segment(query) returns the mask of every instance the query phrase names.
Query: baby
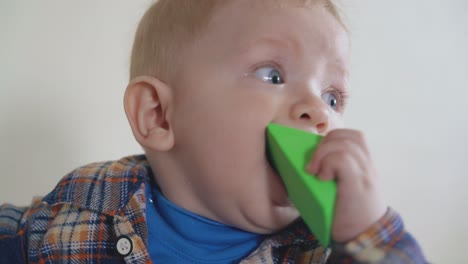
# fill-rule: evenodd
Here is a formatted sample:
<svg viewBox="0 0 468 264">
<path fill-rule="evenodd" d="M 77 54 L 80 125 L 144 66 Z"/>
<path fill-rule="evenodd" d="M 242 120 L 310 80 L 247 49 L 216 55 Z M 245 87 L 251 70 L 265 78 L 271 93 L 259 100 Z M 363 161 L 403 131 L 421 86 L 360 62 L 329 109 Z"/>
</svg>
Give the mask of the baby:
<svg viewBox="0 0 468 264">
<path fill-rule="evenodd" d="M 80 168 L 67 175 L 50 194 L 25 209 L 3 204 L 0 211 L 0 263 L 334 263 L 426 263 L 417 242 L 405 231 L 400 217 L 381 200 L 377 173 L 361 132 L 343 128 L 343 119 L 349 83 L 349 35 L 331 0 L 160 0 L 146 12 L 137 30 L 131 60 L 131 81 L 127 88 L 124 101 L 126 114 L 135 137 L 144 150 L 144 155 L 127 157 L 117 161 L 91 164 Z M 267 160 L 264 130 L 269 123 L 276 123 L 325 136 L 305 170 L 325 181 L 337 181 L 337 191 L 331 247 L 322 246 L 302 221 L 298 212 L 289 200 L 284 185 Z"/>
</svg>

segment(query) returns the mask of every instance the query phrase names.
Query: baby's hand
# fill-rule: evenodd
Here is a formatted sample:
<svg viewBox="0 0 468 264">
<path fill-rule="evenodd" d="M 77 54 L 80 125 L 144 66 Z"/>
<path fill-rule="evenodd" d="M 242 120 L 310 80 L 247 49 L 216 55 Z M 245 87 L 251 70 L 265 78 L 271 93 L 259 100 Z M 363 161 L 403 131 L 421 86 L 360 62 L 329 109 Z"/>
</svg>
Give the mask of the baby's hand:
<svg viewBox="0 0 468 264">
<path fill-rule="evenodd" d="M 333 226 L 332 231 L 332 239 L 337 242 L 345 242 L 352 239 L 369 228 L 372 224 L 376 222 L 385 214 L 387 207 L 383 202 L 379 191 L 377 174 L 369 152 L 363 134 L 358 131 L 347 129 L 338 129 L 329 132 L 321 142 L 317 148 L 311 162 L 308 166 L 308 171 L 323 180 L 331 180 L 336 179 L 337 183 L 337 196 Z"/>
</svg>

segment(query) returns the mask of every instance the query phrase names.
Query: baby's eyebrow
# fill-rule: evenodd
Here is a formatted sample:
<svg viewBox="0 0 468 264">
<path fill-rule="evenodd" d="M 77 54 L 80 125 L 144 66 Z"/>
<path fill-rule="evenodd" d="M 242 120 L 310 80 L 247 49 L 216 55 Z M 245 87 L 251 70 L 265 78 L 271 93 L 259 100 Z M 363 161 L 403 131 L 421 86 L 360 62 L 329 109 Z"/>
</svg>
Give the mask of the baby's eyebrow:
<svg viewBox="0 0 468 264">
<path fill-rule="evenodd" d="M 264 47 L 270 50 L 276 51 L 280 51 L 282 57 L 290 57 L 299 60 L 305 60 L 306 48 L 298 40 L 293 37 L 289 37 L 286 35 L 280 38 L 268 36 L 260 37 L 252 41 L 247 42 L 247 41 L 239 45 L 240 56 L 257 53 L 258 49 Z M 335 78 L 344 80 L 347 84 L 350 73 L 347 64 L 344 59 L 335 53 L 331 57 L 327 58 L 327 69 L 334 74 Z M 347 85 L 343 85 L 343 89 L 347 91 Z"/>
<path fill-rule="evenodd" d="M 263 46 L 271 47 L 285 52 L 290 52 L 294 54 L 292 55 L 298 56 L 302 53 L 303 49 L 299 42 L 292 38 L 282 37 L 284 38 L 268 37 L 260 37 L 260 38 L 242 45 L 240 49 L 241 53 L 247 53 L 253 49 Z"/>
<path fill-rule="evenodd" d="M 348 79 L 350 74 L 350 70 L 346 67 L 345 67 L 343 62 L 339 60 L 336 60 L 333 64 L 332 62 L 332 66 L 336 74 L 341 77 Z"/>
</svg>

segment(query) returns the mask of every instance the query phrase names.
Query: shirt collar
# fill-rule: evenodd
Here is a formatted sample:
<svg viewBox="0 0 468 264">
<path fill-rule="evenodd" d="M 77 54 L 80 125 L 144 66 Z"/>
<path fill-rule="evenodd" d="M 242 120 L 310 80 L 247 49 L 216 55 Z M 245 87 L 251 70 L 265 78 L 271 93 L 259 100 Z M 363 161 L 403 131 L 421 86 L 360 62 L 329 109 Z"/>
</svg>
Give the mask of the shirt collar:
<svg viewBox="0 0 468 264">
<path fill-rule="evenodd" d="M 126 206 L 132 196 L 140 187 L 143 182 L 148 178 L 151 173 L 149 164 L 144 155 L 137 155 L 123 158 L 116 161 L 97 163 L 93 163 L 79 168 L 66 175 L 57 185 L 52 192 L 43 198 L 43 202 L 52 205 L 61 203 L 70 204 L 77 207 L 105 214 L 114 215 Z"/>
<path fill-rule="evenodd" d="M 242 258 L 246 256 L 257 248 L 264 239 L 264 235 L 257 234 L 235 228 L 203 217 L 178 206 L 165 198 L 160 192 L 155 184 L 147 184 L 146 190 L 147 204 L 146 209 L 149 237 L 148 243 L 150 252 L 154 259 L 159 258 L 171 258 L 178 259 L 177 263 L 230 263 L 237 262 Z"/>
</svg>

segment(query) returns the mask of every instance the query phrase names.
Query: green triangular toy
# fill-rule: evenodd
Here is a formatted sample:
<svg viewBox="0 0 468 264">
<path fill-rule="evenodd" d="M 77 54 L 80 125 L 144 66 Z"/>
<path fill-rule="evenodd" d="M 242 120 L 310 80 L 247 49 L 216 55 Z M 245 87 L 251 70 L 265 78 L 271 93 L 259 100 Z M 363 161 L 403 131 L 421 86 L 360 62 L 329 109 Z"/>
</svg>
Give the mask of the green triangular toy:
<svg viewBox="0 0 468 264">
<path fill-rule="evenodd" d="M 311 158 L 318 144 L 323 137 L 300 130 L 272 123 L 267 126 L 267 150 L 270 161 L 277 172 L 283 180 L 289 197 L 299 212 L 304 221 L 312 232 L 323 246 L 329 246 L 331 238 L 331 231 L 333 220 L 333 215 L 336 196 L 336 182 L 332 181 L 322 181 L 305 171 L 305 167 L 311 160 Z"/>
</svg>

